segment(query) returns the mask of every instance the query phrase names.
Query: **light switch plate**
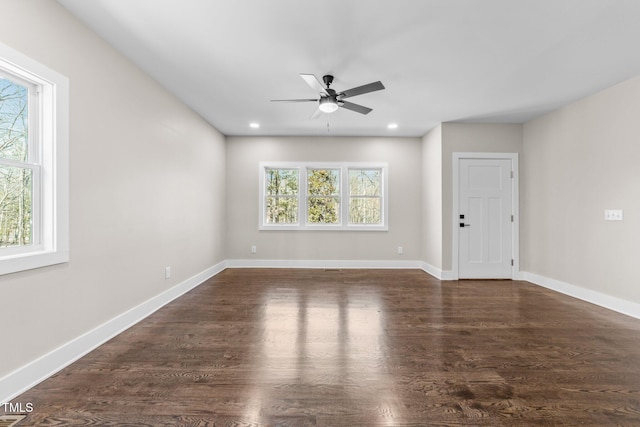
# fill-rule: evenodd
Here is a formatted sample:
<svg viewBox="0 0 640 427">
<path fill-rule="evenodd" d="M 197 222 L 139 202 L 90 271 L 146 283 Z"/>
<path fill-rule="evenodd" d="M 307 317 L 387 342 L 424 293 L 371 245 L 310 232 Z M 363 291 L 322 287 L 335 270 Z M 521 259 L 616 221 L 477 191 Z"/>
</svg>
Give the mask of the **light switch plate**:
<svg viewBox="0 0 640 427">
<path fill-rule="evenodd" d="M 623 210 L 605 210 L 605 215 L 604 219 L 607 221 L 623 221 Z"/>
</svg>

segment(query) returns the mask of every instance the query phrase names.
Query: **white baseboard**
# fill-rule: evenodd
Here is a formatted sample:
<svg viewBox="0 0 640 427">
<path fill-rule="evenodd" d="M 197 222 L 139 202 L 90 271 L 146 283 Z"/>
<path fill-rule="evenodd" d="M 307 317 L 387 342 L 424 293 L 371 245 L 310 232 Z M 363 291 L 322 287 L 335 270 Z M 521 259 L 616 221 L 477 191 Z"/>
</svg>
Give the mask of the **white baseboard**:
<svg viewBox="0 0 640 427">
<path fill-rule="evenodd" d="M 226 268 L 226 262 L 223 261 L 177 285 L 97 327 L 33 361 L 0 379 L 0 402 L 8 402 L 39 383 L 48 378 L 122 332 L 139 322 L 164 306 L 222 271 Z"/>
<path fill-rule="evenodd" d="M 520 279 L 561 293 L 629 316 L 640 319 L 640 304 L 615 297 L 568 283 L 529 272 L 520 272 Z"/>
<path fill-rule="evenodd" d="M 512 280 L 519 281 L 527 281 L 527 279 L 526 278 L 528 273 L 527 272 L 519 271 L 515 271 L 514 274 L 514 276 Z"/>
<path fill-rule="evenodd" d="M 368 260 L 287 260 L 265 259 L 237 259 L 233 260 L 227 260 L 227 268 L 304 268 L 359 269 L 421 269 L 421 261 Z"/>
<path fill-rule="evenodd" d="M 444 281 L 457 280 L 454 276 L 452 271 L 444 271 L 429 264 L 421 260 L 420 264 L 420 268 L 424 271 L 437 279 Z"/>
<path fill-rule="evenodd" d="M 453 272 L 453 271 L 448 270 L 450 271 L 442 271 L 440 280 L 446 281 L 450 281 L 459 280 L 458 277 L 455 276 Z"/>
<path fill-rule="evenodd" d="M 237 259 L 233 260 L 227 260 L 227 268 L 319 268 L 362 269 L 419 269 L 440 280 L 446 281 L 451 280 L 458 280 L 454 276 L 452 271 L 444 271 L 432 266 L 424 261 L 412 260 L 323 260 L 285 260 L 263 259 Z"/>
<path fill-rule="evenodd" d="M 353 269 L 420 269 L 440 280 L 458 280 L 454 276 L 452 271 L 444 271 L 432 266 L 424 261 L 412 260 L 287 260 L 265 259 L 237 259 L 233 260 L 227 260 L 227 268 L 330 268 Z"/>
</svg>

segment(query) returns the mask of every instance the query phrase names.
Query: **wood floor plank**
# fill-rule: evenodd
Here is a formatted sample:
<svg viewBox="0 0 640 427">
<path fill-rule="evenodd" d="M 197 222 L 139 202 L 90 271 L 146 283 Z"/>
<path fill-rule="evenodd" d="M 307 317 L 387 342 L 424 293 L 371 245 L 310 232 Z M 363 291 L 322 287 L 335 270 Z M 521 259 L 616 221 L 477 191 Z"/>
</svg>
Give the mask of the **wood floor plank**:
<svg viewBox="0 0 640 427">
<path fill-rule="evenodd" d="M 441 282 L 418 270 L 228 269 L 14 400 L 33 403 L 34 410 L 18 425 L 183 426 L 294 426 L 299 427 L 382 426 L 413 427 L 421 426 L 640 425 L 640 321 L 519 281 L 473 281 Z"/>
</svg>

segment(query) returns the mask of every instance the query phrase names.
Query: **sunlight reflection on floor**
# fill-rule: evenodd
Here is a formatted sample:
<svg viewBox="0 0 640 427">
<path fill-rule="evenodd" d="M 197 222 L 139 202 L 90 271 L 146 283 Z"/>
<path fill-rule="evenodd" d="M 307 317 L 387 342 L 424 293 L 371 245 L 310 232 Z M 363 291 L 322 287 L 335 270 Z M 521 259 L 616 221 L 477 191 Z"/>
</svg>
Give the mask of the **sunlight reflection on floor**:
<svg viewBox="0 0 640 427">
<path fill-rule="evenodd" d="M 393 397 L 380 392 L 378 385 L 382 382 L 388 384 L 391 380 L 383 362 L 385 355 L 384 322 L 380 298 L 374 291 L 365 299 L 350 298 L 348 287 L 342 295 L 326 294 L 322 290 L 301 292 L 295 288 L 273 288 L 265 298 L 262 348 L 255 353 L 258 360 L 260 383 L 284 386 L 302 384 L 318 386 L 318 390 L 337 390 L 344 396 L 360 399 L 365 398 L 378 412 L 384 425 L 392 425 L 384 422 L 385 418 L 393 422 L 394 412 Z M 259 421 L 260 414 L 252 413 L 246 417 Z M 371 384 L 370 389 L 362 386 L 367 384 Z M 357 291 L 362 296 L 362 288 Z"/>
</svg>

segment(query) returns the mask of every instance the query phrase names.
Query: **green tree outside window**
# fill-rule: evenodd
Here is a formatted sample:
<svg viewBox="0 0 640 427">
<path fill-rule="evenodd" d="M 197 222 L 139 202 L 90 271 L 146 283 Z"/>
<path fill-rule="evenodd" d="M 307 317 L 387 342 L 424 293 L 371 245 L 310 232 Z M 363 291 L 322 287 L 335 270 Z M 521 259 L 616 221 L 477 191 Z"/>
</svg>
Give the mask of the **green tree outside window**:
<svg viewBox="0 0 640 427">
<path fill-rule="evenodd" d="M 298 206 L 299 172 L 297 169 L 266 169 L 266 223 L 272 224 L 276 223 L 283 224 L 294 224 L 298 222 Z"/>
<path fill-rule="evenodd" d="M 335 169 L 309 169 L 307 176 L 308 194 L 307 219 L 308 223 L 315 224 L 335 224 L 339 223 L 340 201 L 340 191 L 339 187 L 340 177 L 340 171 Z"/>
</svg>

